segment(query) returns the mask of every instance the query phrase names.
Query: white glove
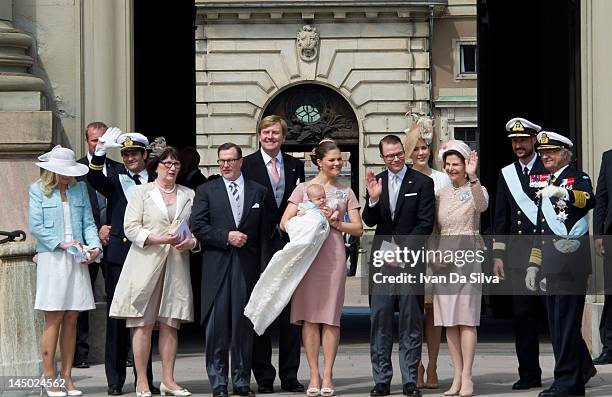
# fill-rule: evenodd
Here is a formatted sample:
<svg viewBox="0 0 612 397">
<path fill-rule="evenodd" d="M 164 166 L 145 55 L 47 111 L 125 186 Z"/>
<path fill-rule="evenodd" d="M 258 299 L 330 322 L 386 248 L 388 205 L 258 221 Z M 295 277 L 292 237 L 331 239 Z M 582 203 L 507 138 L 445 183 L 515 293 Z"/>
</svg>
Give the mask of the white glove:
<svg viewBox="0 0 612 397">
<path fill-rule="evenodd" d="M 94 154 L 100 156 L 106 154 L 106 150 L 110 148 L 117 147 L 122 147 L 117 141 L 118 137 L 124 133 L 117 127 L 111 127 L 106 130 L 104 134 L 100 137 L 96 146 Z"/>
<path fill-rule="evenodd" d="M 536 291 L 536 278 L 538 271 L 539 273 L 539 268 L 535 267 L 531 266 L 533 267 L 528 267 L 526 272 L 525 283 L 527 289 L 531 291 Z"/>
<path fill-rule="evenodd" d="M 538 192 L 539 196 L 542 197 L 548 198 L 555 197 L 561 199 L 565 198 L 567 194 L 567 190 L 564 188 L 558 186 L 550 185 L 542 189 Z"/>
</svg>

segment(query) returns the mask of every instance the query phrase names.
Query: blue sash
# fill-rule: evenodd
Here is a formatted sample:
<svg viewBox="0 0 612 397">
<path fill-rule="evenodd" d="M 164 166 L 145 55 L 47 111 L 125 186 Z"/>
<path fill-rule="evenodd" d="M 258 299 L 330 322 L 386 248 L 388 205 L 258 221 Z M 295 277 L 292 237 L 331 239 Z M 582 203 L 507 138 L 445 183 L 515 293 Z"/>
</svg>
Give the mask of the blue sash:
<svg viewBox="0 0 612 397">
<path fill-rule="evenodd" d="M 130 191 L 136 184 L 134 180 L 127 174 L 118 174 L 119 180 L 123 191 L 127 201 L 129 202 L 130 198 Z"/>
<path fill-rule="evenodd" d="M 502 168 L 502 173 L 512 196 L 517 204 L 533 225 L 537 225 L 537 217 L 538 209 L 532 200 L 524 191 L 514 165 L 514 163 Z"/>
<path fill-rule="evenodd" d="M 557 219 L 556 215 L 557 215 L 549 198 L 541 198 L 542 202 L 542 212 L 547 222 L 549 227 L 557 236 L 569 238 L 574 237 L 579 237 L 587 233 L 589 227 L 588 214 L 581 218 L 572 228 L 568 233 L 567 229 L 564 223 Z"/>
</svg>

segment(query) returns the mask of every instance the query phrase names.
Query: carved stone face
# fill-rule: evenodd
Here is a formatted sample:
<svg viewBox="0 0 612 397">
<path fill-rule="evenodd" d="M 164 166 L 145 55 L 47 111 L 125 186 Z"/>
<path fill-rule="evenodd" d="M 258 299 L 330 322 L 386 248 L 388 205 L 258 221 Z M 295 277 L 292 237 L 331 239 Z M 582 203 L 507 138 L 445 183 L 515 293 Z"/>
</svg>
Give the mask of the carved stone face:
<svg viewBox="0 0 612 397">
<path fill-rule="evenodd" d="M 317 48 L 319 40 L 319 34 L 315 26 L 310 25 L 306 25 L 297 33 L 297 47 L 301 60 L 310 61 L 317 57 Z"/>
</svg>

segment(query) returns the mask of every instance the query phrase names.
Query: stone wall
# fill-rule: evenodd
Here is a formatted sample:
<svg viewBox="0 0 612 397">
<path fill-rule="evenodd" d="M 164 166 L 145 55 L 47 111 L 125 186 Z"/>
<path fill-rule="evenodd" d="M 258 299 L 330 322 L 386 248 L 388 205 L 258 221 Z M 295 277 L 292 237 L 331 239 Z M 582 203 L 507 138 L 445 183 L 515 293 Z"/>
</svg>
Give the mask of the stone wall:
<svg viewBox="0 0 612 397">
<path fill-rule="evenodd" d="M 231 140 L 241 145 L 247 154 L 257 148 L 256 125 L 267 104 L 284 89 L 301 83 L 314 83 L 324 85 L 337 91 L 349 102 L 357 117 L 360 133 L 360 162 L 364 165 L 380 164 L 377 145 L 381 137 L 389 133 L 402 134 L 407 125 L 406 112 L 415 109 L 427 112 L 429 97 L 429 36 L 428 9 L 424 7 L 409 10 L 378 10 L 374 8 L 352 12 L 346 10 L 301 12 L 279 9 L 217 9 L 209 7 L 198 9 L 196 37 L 196 89 L 197 111 L 196 119 L 197 143 L 202 159 L 201 165 L 215 173 L 216 149 L 223 142 Z M 309 62 L 300 58 L 296 44 L 296 36 L 306 22 L 313 24 L 319 32 L 318 58 Z"/>
</svg>

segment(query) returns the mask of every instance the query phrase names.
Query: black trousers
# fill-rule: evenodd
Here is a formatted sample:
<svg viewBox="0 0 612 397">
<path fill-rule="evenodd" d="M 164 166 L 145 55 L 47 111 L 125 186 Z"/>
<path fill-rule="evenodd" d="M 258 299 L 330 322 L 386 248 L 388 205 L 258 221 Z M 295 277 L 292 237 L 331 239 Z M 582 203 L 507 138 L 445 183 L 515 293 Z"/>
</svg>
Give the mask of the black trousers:
<svg viewBox="0 0 612 397">
<path fill-rule="evenodd" d="M 274 382 L 276 375 L 276 371 L 272 363 L 272 352 L 271 333 L 278 328 L 279 346 L 279 377 L 282 383 L 296 379 L 300 361 L 301 337 L 301 327 L 290 323 L 290 310 L 291 304 L 289 303 L 283 310 L 277 319 L 267 329 L 263 335 L 254 334 L 254 343 L 252 370 L 258 384 L 265 382 Z"/>
<path fill-rule="evenodd" d="M 532 292 L 526 289 L 525 282 L 525 271 L 521 269 L 512 269 L 510 274 L 513 288 L 513 323 L 515 335 L 515 348 L 519 366 L 518 371 L 520 379 L 527 381 L 536 381 L 541 380 L 542 371 L 539 363 L 539 335 L 541 331 L 539 323 L 541 318 L 547 314 L 545 308 L 546 302 L 544 296 L 538 295 L 528 295 Z"/>
<path fill-rule="evenodd" d="M 567 285 L 572 284 L 571 290 L 575 292 L 578 286 L 583 287 L 586 294 L 588 274 L 580 275 L 565 276 L 547 275 L 547 291 L 552 294 L 546 296 L 550 334 L 555 358 L 554 377 L 553 386 L 574 395 L 584 395 L 585 391 L 583 377 L 593 366 L 590 354 L 581 333 L 581 328 L 585 299 L 585 295 L 554 295 L 555 291 L 568 291 Z"/>
<path fill-rule="evenodd" d="M 233 388 L 249 386 L 252 368 L 253 338 L 254 333 L 252 324 L 244 314 L 244 309 L 249 299 L 250 294 L 247 288 L 242 269 L 238 261 L 234 259 L 217 293 L 211 308 L 208 313 L 204 323 L 205 335 L 206 370 L 212 390 L 221 387 L 227 387 L 229 383 L 229 371 L 231 371 L 231 380 Z"/>
<path fill-rule="evenodd" d="M 602 352 L 609 354 L 608 355 L 608 360 L 612 360 L 612 267 L 612 236 L 604 236 L 604 248 L 606 253 L 604 256 L 604 266 L 603 270 L 604 280 L 604 306 L 602 312 L 602 316 L 600 320 L 599 329 L 601 342 L 603 347 Z"/>
<path fill-rule="evenodd" d="M 89 346 L 88 342 L 89 334 L 89 311 L 83 311 L 79 313 L 77 320 L 77 328 L 76 343 L 74 361 L 76 363 L 88 360 Z M 92 288 L 93 290 L 100 269 L 105 280 L 106 278 L 106 266 L 103 260 L 101 263 L 91 263 L 88 267 Z"/>
<path fill-rule="evenodd" d="M 115 290 L 122 269 L 122 265 L 108 262 L 106 267 L 105 286 L 107 297 L 107 320 L 106 331 L 105 354 L 105 369 L 108 385 L 117 385 L 123 388 L 126 378 L 126 361 L 130 340 L 130 331 L 126 326 L 126 321 L 122 319 L 109 318 L 109 313 Z M 153 386 L 152 361 L 150 355 L 147 371 L 148 384 Z M 134 369 L 134 375 L 136 379 L 135 367 Z"/>
<path fill-rule="evenodd" d="M 252 363 L 252 371 L 258 384 L 265 382 L 274 382 L 276 375 L 276 370 L 272 363 L 272 345 L 271 336 L 278 329 L 279 357 L 279 367 L 278 374 L 281 382 L 286 382 L 293 379 L 297 379 L 297 374 L 300 362 L 301 338 L 301 326 L 290 324 L 290 312 L 291 302 L 284 309 L 279 316 L 268 328 L 264 334 L 260 336 L 254 333 Z M 285 243 L 281 238 L 271 238 L 269 243 L 271 251 L 274 252 L 281 250 Z"/>
</svg>

